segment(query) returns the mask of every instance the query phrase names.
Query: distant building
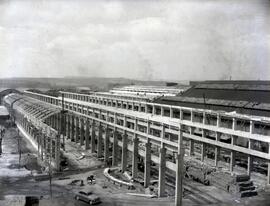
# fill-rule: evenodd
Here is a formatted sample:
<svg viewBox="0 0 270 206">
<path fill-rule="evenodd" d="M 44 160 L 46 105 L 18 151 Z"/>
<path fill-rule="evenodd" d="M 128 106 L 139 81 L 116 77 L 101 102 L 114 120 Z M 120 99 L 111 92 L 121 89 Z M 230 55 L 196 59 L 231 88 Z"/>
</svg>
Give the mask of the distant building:
<svg viewBox="0 0 270 206">
<path fill-rule="evenodd" d="M 177 86 L 179 87 L 173 86 L 152 86 L 136 85 L 132 85 L 130 86 L 126 86 L 112 89 L 112 90 L 109 91 L 114 94 L 130 95 L 145 96 L 151 97 L 168 96 L 175 96 L 182 92 L 186 90 L 187 87 L 185 86 Z"/>
<path fill-rule="evenodd" d="M 242 114 L 260 116 L 270 116 L 270 81 L 206 81 L 204 82 L 192 82 L 192 87 L 184 92 L 180 95 L 169 97 L 170 96 L 159 98 L 155 102 L 164 104 L 184 106 L 188 107 L 206 109 L 216 110 L 220 110 L 228 112 L 234 112 Z"/>
</svg>

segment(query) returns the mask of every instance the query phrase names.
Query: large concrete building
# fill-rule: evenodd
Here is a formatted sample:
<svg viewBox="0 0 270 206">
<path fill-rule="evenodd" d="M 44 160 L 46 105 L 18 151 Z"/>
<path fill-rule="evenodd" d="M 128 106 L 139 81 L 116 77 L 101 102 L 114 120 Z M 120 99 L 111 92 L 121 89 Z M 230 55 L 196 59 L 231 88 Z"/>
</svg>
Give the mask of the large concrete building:
<svg viewBox="0 0 270 206">
<path fill-rule="evenodd" d="M 143 177 L 143 186 L 148 187 L 151 181 L 151 171 L 157 170 L 158 176 L 158 194 L 161 198 L 166 195 L 168 173 L 174 177 L 175 199 L 176 205 L 180 205 L 182 194 L 183 159 L 184 153 L 190 158 L 195 157 L 206 164 L 210 164 L 214 167 L 223 167 L 232 173 L 238 171 L 237 161 L 243 159 L 247 165 L 240 172 L 252 176 L 258 167 L 263 168 L 264 173 L 262 177 L 265 185 L 270 184 L 270 140 L 269 136 L 270 128 L 270 119 L 266 116 L 260 116 L 241 114 L 223 109 L 224 105 L 218 109 L 204 106 L 211 100 L 205 100 L 197 107 L 191 102 L 178 101 L 178 98 L 184 98 L 201 99 L 194 97 L 164 97 L 156 102 L 151 102 L 138 99 L 127 98 L 122 95 L 117 96 L 99 93 L 90 95 L 67 92 L 62 92 L 59 98 L 37 93 L 25 91 L 24 94 L 8 94 L 4 100 L 5 104 L 14 115 L 17 123 L 22 132 L 32 137 L 37 145 L 39 156 L 44 159 L 49 158 L 53 159 L 58 169 L 61 148 L 60 143 L 66 139 L 70 139 L 103 159 L 108 165 L 119 166 L 123 172 L 129 169 L 128 165 L 131 165 L 131 173 L 133 178 L 139 178 L 138 163 L 142 162 L 144 166 Z M 224 162 L 223 156 L 228 156 L 228 163 Z M 187 94 L 197 89 L 193 87 Z M 159 166 L 153 168 L 152 162 Z"/>
</svg>

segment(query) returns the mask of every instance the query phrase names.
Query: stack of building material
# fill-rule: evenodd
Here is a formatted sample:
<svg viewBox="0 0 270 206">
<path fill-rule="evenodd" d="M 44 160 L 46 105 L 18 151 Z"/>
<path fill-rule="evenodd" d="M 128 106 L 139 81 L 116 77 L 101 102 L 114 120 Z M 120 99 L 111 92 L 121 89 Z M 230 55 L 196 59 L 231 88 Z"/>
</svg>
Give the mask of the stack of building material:
<svg viewBox="0 0 270 206">
<path fill-rule="evenodd" d="M 211 172 L 215 171 L 215 168 L 211 167 L 199 162 L 195 161 L 189 161 L 185 162 L 185 176 L 194 180 L 198 182 L 202 183 L 206 185 L 209 185 L 208 174 L 213 173 Z"/>
<path fill-rule="evenodd" d="M 247 175 L 236 175 L 233 182 L 230 186 L 230 189 L 229 189 L 231 193 L 239 195 L 241 197 L 248 197 L 257 195 L 257 191 L 255 185 L 254 187 L 253 181 L 251 181 L 249 176 Z"/>
<path fill-rule="evenodd" d="M 247 197 L 257 195 L 257 192 L 255 187 L 250 179 L 251 178 L 247 175 L 231 175 L 230 173 L 222 171 L 217 171 L 210 174 L 209 174 L 207 178 L 209 181 L 210 185 L 212 185 L 229 192 L 236 195 L 240 197 Z"/>
<path fill-rule="evenodd" d="M 210 185 L 213 185 L 221 189 L 229 192 L 230 187 L 232 184 L 234 180 L 234 177 L 229 173 L 222 171 L 215 171 L 208 175 L 208 180 L 209 178 Z"/>
</svg>

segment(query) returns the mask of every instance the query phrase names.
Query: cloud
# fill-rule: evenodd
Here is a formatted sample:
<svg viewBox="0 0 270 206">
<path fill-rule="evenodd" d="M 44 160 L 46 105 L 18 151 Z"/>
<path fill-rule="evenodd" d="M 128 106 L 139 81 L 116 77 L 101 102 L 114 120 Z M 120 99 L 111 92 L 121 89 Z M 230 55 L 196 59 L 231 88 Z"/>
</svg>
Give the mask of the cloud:
<svg viewBox="0 0 270 206">
<path fill-rule="evenodd" d="M 4 77 L 17 76 L 70 76 L 75 75 L 137 78 L 146 80 L 153 79 L 183 80 L 190 79 L 227 79 L 231 76 L 235 79 L 270 79 L 269 63 L 270 57 L 269 1 L 263 0 L 255 1 L 251 0 L 243 2 L 239 0 L 220 1 L 208 0 L 156 1 L 152 0 L 144 1 L 122 1 L 118 0 L 110 1 L 87 1 L 83 0 L 73 1 L 66 0 L 50 1 L 40 1 L 29 0 L 25 1 L 3 1 L 0 5 L 1 16 L 0 21 L 0 75 Z"/>
</svg>

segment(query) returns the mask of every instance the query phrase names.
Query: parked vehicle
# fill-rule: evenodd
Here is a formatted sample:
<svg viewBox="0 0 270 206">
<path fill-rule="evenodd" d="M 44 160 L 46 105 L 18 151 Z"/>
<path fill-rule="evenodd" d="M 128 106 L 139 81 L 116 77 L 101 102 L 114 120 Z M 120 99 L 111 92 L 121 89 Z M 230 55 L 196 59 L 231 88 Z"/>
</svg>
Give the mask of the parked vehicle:
<svg viewBox="0 0 270 206">
<path fill-rule="evenodd" d="M 79 201 L 79 200 L 90 204 L 91 205 L 97 204 L 101 203 L 101 202 L 100 198 L 91 191 L 83 190 L 79 191 L 77 194 L 76 192 L 75 199 Z"/>
</svg>

